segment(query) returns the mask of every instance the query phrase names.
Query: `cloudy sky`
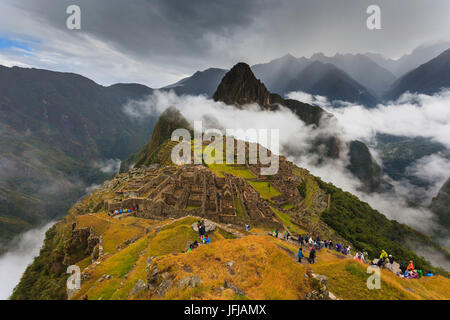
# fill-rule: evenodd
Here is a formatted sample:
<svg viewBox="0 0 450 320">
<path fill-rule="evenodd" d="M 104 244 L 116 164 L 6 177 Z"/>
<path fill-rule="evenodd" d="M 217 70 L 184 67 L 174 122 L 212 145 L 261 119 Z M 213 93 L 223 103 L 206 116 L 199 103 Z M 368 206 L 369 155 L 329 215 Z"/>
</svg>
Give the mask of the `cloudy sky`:
<svg viewBox="0 0 450 320">
<path fill-rule="evenodd" d="M 118 82 L 138 82 L 157 88 L 176 81 L 195 72 L 212 66 L 228 68 L 240 60 L 251 64 L 268 61 L 288 53 L 298 56 L 309 56 L 317 51 L 330 55 L 335 53 L 378 52 L 388 57 L 397 58 L 423 44 L 450 39 L 448 24 L 450 1 L 446 0 L 282 0 L 278 1 L 264 0 L 135 0 L 131 1 L 111 0 L 106 1 L 94 0 L 0 0 L 0 64 L 37 67 L 54 70 L 80 73 L 106 85 Z M 382 30 L 368 30 L 366 26 L 366 9 L 372 3 L 381 7 Z M 81 30 L 67 30 L 66 25 L 66 8 L 73 3 L 81 7 Z"/>
</svg>

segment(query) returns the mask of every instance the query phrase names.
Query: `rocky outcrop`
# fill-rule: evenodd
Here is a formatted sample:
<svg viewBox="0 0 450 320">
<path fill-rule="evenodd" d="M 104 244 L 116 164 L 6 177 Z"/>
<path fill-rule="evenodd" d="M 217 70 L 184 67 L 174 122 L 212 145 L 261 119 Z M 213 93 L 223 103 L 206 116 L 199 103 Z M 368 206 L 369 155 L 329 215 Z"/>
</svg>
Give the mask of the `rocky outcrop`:
<svg viewBox="0 0 450 320">
<path fill-rule="evenodd" d="M 201 278 L 195 275 L 194 276 L 190 276 L 185 278 L 180 281 L 178 285 L 178 289 L 195 288 L 201 283 Z"/>
<path fill-rule="evenodd" d="M 66 242 L 64 246 L 64 256 L 63 265 L 68 266 L 76 262 L 81 260 L 85 257 L 91 255 L 99 242 L 100 238 L 96 236 L 92 228 L 80 228 L 72 231 L 72 235 Z"/>
<path fill-rule="evenodd" d="M 204 223 L 206 233 L 209 233 L 215 231 L 216 227 L 217 227 L 216 224 L 208 220 L 207 219 Z M 197 223 L 193 223 L 191 226 L 192 230 L 196 232 L 200 231 L 198 229 Z"/>
<path fill-rule="evenodd" d="M 140 279 L 138 279 L 138 280 L 133 288 L 131 292 L 131 295 L 134 295 L 146 289 L 147 287 L 147 285 L 144 280 Z"/>
<path fill-rule="evenodd" d="M 328 279 L 326 276 L 313 274 L 310 280 L 312 291 L 306 294 L 306 300 L 328 300 L 330 299 L 328 287 Z"/>
<path fill-rule="evenodd" d="M 244 291 L 236 286 L 229 280 L 225 280 L 224 284 L 224 288 L 226 289 L 228 288 L 232 290 L 236 295 L 244 296 L 246 295 L 245 291 Z"/>
</svg>

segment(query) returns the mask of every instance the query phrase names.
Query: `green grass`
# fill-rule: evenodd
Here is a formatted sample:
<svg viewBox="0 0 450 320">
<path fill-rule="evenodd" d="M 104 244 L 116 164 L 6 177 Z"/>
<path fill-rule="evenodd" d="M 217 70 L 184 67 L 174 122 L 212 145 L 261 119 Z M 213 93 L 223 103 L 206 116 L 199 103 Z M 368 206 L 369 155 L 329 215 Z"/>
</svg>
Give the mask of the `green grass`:
<svg viewBox="0 0 450 320">
<path fill-rule="evenodd" d="M 263 182 L 249 181 L 249 182 L 256 191 L 260 193 L 261 197 L 265 199 L 269 199 L 273 197 L 281 195 L 281 193 L 277 190 L 275 188 L 271 183 L 270 187 L 270 191 L 269 192 L 268 182 Z"/>
<path fill-rule="evenodd" d="M 290 219 L 291 218 L 289 215 L 274 208 L 271 209 L 276 213 L 276 214 L 278 217 L 282 222 L 288 229 L 291 233 L 303 234 L 307 232 L 291 222 Z"/>
<path fill-rule="evenodd" d="M 243 206 L 241 201 L 239 197 L 236 197 L 234 200 L 235 207 L 236 209 L 236 213 L 238 217 L 244 219 L 248 218 L 248 216 L 244 206 Z"/>
<path fill-rule="evenodd" d="M 316 197 L 319 191 L 319 186 L 317 182 L 312 178 L 311 177 L 307 177 L 305 184 L 306 188 L 306 194 L 304 197 L 304 203 L 307 208 L 310 209 L 313 204 Z"/>
<path fill-rule="evenodd" d="M 224 164 L 212 164 L 207 166 L 213 171 L 217 173 L 218 175 L 223 176 L 222 172 L 228 173 L 240 178 L 248 179 L 252 179 L 256 178 L 247 168 L 239 166 L 235 166 Z"/>
</svg>

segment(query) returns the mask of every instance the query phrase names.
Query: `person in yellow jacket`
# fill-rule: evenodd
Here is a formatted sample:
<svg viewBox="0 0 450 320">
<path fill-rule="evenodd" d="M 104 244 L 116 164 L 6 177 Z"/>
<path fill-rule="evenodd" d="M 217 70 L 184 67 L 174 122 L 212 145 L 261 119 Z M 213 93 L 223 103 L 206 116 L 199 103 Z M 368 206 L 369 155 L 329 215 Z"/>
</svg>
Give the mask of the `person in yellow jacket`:
<svg viewBox="0 0 450 320">
<path fill-rule="evenodd" d="M 385 250 L 381 250 L 383 251 L 381 252 L 380 257 L 377 263 L 378 267 L 383 267 L 385 262 L 388 257 L 388 255 L 386 251 Z"/>
</svg>

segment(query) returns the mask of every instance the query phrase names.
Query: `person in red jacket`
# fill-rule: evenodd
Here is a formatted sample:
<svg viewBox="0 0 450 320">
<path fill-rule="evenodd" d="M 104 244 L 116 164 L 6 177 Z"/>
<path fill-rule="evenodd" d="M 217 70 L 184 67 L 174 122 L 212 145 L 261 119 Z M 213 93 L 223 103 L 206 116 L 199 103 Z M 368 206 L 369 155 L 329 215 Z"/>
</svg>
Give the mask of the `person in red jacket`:
<svg viewBox="0 0 450 320">
<path fill-rule="evenodd" d="M 413 262 L 411 259 L 407 268 L 407 271 L 414 270 L 414 267 Z"/>
</svg>

